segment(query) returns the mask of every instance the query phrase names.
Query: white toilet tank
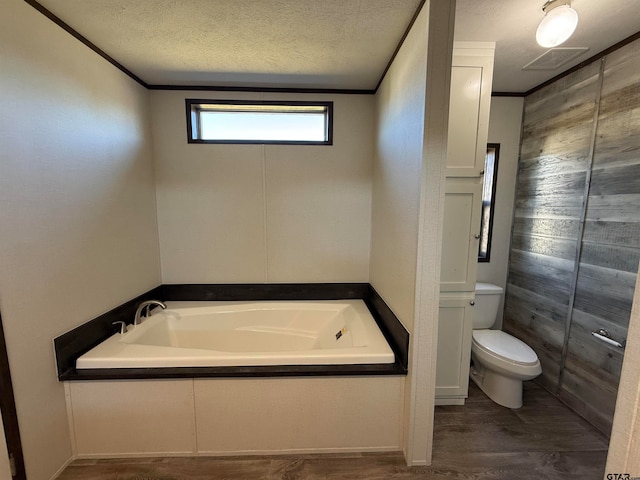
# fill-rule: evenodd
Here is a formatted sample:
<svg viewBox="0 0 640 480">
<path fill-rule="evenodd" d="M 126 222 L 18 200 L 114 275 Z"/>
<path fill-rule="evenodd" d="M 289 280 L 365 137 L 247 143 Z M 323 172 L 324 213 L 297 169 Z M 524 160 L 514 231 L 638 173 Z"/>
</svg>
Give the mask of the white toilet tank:
<svg viewBox="0 0 640 480">
<path fill-rule="evenodd" d="M 475 296 L 475 305 L 473 313 L 473 329 L 487 329 L 492 327 L 496 320 L 501 297 L 503 291 L 502 287 L 493 284 L 480 282 L 476 283 Z"/>
</svg>

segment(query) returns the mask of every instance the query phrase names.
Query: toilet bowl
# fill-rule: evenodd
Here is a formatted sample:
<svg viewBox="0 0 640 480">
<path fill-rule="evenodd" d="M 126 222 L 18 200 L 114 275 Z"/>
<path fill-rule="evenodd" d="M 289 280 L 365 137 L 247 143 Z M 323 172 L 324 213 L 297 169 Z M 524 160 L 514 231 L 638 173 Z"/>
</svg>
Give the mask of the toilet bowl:
<svg viewBox="0 0 640 480">
<path fill-rule="evenodd" d="M 520 408 L 522 404 L 522 382 L 536 377 L 542 372 L 539 360 L 536 354 L 527 344 L 503 331 L 489 329 L 495 322 L 503 289 L 495 285 L 479 282 L 476 286 L 476 296 L 474 314 L 471 354 L 472 364 L 470 371 L 470 377 L 488 397 L 497 403 L 509 408 Z"/>
</svg>

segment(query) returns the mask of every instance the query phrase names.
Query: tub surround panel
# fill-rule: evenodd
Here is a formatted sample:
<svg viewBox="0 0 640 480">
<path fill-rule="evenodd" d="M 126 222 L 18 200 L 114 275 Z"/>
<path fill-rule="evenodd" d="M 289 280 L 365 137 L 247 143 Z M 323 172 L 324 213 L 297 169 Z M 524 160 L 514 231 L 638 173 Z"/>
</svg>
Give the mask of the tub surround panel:
<svg viewBox="0 0 640 480">
<path fill-rule="evenodd" d="M 277 284 L 271 283 L 267 284 L 162 284 L 160 294 L 165 301 L 225 301 L 248 300 L 329 300 L 352 299 L 364 299 L 368 292 L 368 283 L 333 283 Z"/>
<path fill-rule="evenodd" d="M 54 340 L 58 370 L 59 381 L 78 380 L 201 378 L 208 377 L 265 377 L 375 375 L 403 375 L 407 374 L 409 335 L 397 318 L 373 288 L 367 283 L 341 284 L 204 284 L 162 285 L 68 332 Z M 132 322 L 137 305 L 142 301 L 152 298 L 167 301 L 323 300 L 360 299 L 364 301 L 395 354 L 395 362 L 390 364 L 277 366 L 221 367 L 134 368 L 118 369 L 97 369 L 75 370 L 75 359 L 118 331 L 118 327 L 111 324 L 116 321 Z"/>
<path fill-rule="evenodd" d="M 78 458 L 97 458 L 131 456 L 188 455 L 275 454 L 301 452 L 310 453 L 355 451 L 399 451 L 402 432 L 403 377 L 354 377 L 350 378 L 211 379 L 79 382 L 69 382 L 69 407 Z"/>
<path fill-rule="evenodd" d="M 138 304 L 146 300 L 160 298 L 161 288 L 157 287 L 99 316 L 54 339 L 54 346 L 58 375 L 61 375 L 75 368 L 75 359 L 118 331 L 120 327 L 112 322 L 123 321 L 128 324 L 132 323 Z"/>
<path fill-rule="evenodd" d="M 370 284 L 368 287 L 368 293 L 365 299 L 366 304 L 388 341 L 396 353 L 396 357 L 406 372 L 408 367 L 409 334 L 402 324 L 374 288 Z"/>
<path fill-rule="evenodd" d="M 198 446 L 201 453 L 216 454 L 285 451 L 334 451 L 399 450 L 402 430 L 402 378 L 329 378 L 265 379 L 246 381 L 240 379 L 194 380 Z"/>
<path fill-rule="evenodd" d="M 145 368 L 89 369 L 79 370 L 73 369 L 59 375 L 59 381 L 118 380 L 169 379 L 209 378 L 238 378 L 279 377 L 364 376 L 404 376 L 408 372 L 402 366 L 399 360 L 392 364 L 333 365 L 272 366 L 224 367 L 203 367 Z"/>
<path fill-rule="evenodd" d="M 74 431 L 76 455 L 80 457 L 92 454 L 109 455 L 118 454 L 125 455 L 135 453 L 151 455 L 159 453 L 190 454 L 196 452 L 194 404 L 192 382 L 188 380 L 150 380 L 143 382 L 76 382 L 69 384 L 69 394 L 72 401 L 72 424 Z"/>
</svg>

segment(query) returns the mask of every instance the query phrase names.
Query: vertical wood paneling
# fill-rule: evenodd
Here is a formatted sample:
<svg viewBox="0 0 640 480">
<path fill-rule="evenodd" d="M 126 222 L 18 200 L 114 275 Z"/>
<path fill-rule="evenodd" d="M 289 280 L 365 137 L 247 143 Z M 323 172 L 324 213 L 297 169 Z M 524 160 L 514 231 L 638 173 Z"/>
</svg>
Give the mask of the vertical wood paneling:
<svg viewBox="0 0 640 480">
<path fill-rule="evenodd" d="M 580 407 L 584 416 L 603 431 L 609 432 L 612 422 L 623 355 L 623 350 L 602 343 L 589 334 L 592 330 L 606 328 L 613 337 L 620 340 L 626 337 L 640 255 L 638 234 L 640 221 L 640 43 L 636 42 L 606 57 L 595 144 L 592 175 L 586 214 L 587 218 L 578 275 L 577 288 L 568 346 L 568 354 L 560 396 L 571 405 Z M 598 235 L 593 235 L 596 226 Z"/>
<path fill-rule="evenodd" d="M 536 352 L 541 362 L 543 371 L 539 381 L 552 391 L 556 391 L 560 375 L 560 367 L 566 332 L 566 319 L 568 315 L 583 199 L 592 131 L 599 70 L 596 64 L 564 78 L 525 99 L 523 131 L 515 204 L 515 214 L 510 256 L 509 274 L 505 302 L 504 329 L 527 342 Z"/>
<path fill-rule="evenodd" d="M 562 399 L 602 431 L 609 432 L 611 425 L 624 350 L 601 343 L 590 332 L 605 327 L 616 340 L 626 337 L 640 253 L 640 40 L 606 56 L 600 91 L 598 63 L 590 65 L 526 98 L 524 123 L 508 285 L 505 302 L 505 328 L 531 345 L 540 357 L 543 368 L 542 383 L 559 393 Z M 566 341 L 565 358 L 560 354 Z M 576 282 L 571 281 L 577 268 Z"/>
</svg>

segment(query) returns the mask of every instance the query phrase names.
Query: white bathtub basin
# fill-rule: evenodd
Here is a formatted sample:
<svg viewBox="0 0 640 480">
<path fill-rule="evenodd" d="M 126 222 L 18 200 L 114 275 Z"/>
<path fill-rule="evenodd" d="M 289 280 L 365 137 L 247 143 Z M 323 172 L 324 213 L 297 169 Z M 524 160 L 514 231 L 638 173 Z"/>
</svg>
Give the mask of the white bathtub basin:
<svg viewBox="0 0 640 480">
<path fill-rule="evenodd" d="M 77 359 L 77 369 L 100 368 L 124 368 L 206 366 L 317 365 L 394 363 L 394 354 L 362 300 L 341 300 L 337 301 L 269 301 L 247 302 L 167 302 L 168 309 L 156 312 L 136 327 L 132 327 L 124 334 L 116 334 Z"/>
</svg>

